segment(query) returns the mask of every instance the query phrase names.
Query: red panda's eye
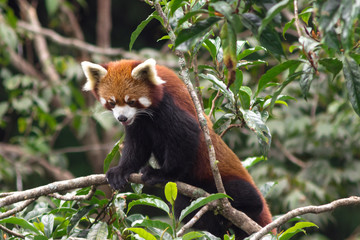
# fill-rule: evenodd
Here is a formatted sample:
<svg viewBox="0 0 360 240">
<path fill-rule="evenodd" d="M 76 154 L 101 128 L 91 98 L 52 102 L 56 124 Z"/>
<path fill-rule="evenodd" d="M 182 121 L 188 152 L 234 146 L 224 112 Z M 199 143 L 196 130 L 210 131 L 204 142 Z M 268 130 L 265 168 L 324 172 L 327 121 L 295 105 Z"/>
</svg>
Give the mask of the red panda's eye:
<svg viewBox="0 0 360 240">
<path fill-rule="evenodd" d="M 135 101 L 134 100 L 130 100 L 126 103 L 130 106 L 131 106 L 135 104 Z"/>
<path fill-rule="evenodd" d="M 116 103 L 114 101 L 110 101 L 108 102 L 111 107 L 115 107 Z"/>
</svg>

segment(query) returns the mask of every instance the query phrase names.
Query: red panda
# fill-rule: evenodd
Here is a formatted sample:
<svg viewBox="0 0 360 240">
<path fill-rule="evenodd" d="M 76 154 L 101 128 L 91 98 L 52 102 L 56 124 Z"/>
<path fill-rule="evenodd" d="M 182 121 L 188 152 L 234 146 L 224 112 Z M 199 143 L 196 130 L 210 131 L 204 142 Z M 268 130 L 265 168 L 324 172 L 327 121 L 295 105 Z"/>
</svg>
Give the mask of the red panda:
<svg viewBox="0 0 360 240">
<path fill-rule="evenodd" d="M 156 65 L 155 59 L 149 59 L 143 62 L 134 60 L 121 60 L 102 65 L 82 61 L 82 68 L 87 79 L 84 89 L 86 91 L 92 91 L 95 96 L 114 116 L 125 128 L 126 136 L 121 158 L 118 166 L 111 168 L 106 174 L 107 179 L 112 188 L 122 190 L 127 183 L 131 173 L 141 172 L 143 181 L 150 185 L 172 181 L 181 181 L 202 188 L 211 193 L 217 192 L 211 171 L 206 143 L 198 121 L 196 111 L 191 98 L 184 84 L 173 71 L 163 66 Z M 234 153 L 212 129 L 211 121 L 207 118 L 211 137 L 215 149 L 218 165 L 227 194 L 232 197 L 232 206 L 244 212 L 261 226 L 265 226 L 273 220 L 266 202 L 256 186 L 252 178 Z M 238 239 L 248 236 L 243 231 L 231 225 L 231 223 L 223 217 L 209 212 L 195 225 L 196 228 L 206 230 L 215 235 L 221 237 L 232 228 Z M 190 203 L 191 199 L 181 195 L 175 203 L 177 217 L 180 211 Z M 160 169 L 155 169 L 147 164 L 152 153 L 159 163 Z"/>
</svg>

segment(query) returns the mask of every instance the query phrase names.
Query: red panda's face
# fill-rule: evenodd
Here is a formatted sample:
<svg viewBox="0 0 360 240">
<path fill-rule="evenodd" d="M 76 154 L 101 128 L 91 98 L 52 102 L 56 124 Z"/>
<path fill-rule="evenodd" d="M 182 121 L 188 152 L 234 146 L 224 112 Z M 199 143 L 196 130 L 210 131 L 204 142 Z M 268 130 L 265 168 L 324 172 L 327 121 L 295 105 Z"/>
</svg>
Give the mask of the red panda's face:
<svg viewBox="0 0 360 240">
<path fill-rule="evenodd" d="M 87 78 L 87 82 L 84 87 L 85 91 L 92 91 L 99 101 L 109 110 L 111 110 L 115 118 L 124 125 L 131 125 L 139 114 L 147 114 L 151 116 L 151 112 L 148 108 L 158 101 L 159 89 L 163 89 L 160 86 L 165 82 L 159 77 L 157 75 L 155 64 L 155 60 L 151 59 L 141 63 L 135 61 L 125 60 L 108 63 L 107 68 L 88 62 L 82 62 L 82 68 Z"/>
</svg>

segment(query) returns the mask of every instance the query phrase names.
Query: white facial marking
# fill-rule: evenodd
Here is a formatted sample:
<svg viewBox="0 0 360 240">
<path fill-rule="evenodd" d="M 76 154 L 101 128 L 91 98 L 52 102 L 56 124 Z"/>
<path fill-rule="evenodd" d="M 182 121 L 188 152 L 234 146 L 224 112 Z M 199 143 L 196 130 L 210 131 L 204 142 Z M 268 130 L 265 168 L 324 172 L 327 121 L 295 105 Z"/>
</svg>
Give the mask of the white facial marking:
<svg viewBox="0 0 360 240">
<path fill-rule="evenodd" d="M 105 99 L 101 97 L 100 96 L 100 100 L 101 104 L 105 105 L 107 101 Z"/>
<path fill-rule="evenodd" d="M 114 116 L 116 120 L 118 120 L 120 116 L 126 117 L 127 119 L 126 121 L 120 122 L 124 125 L 128 125 L 132 124 L 135 119 L 135 117 L 137 110 L 136 108 L 128 106 L 129 105 L 120 106 L 116 105 L 112 110 Z"/>
<path fill-rule="evenodd" d="M 151 106 L 152 102 L 151 104 L 150 98 L 149 100 L 147 97 L 141 97 L 140 96 L 139 101 L 144 107 L 148 107 Z"/>
<path fill-rule="evenodd" d="M 127 101 L 128 103 L 129 97 L 127 94 L 124 99 L 126 103 Z"/>
<path fill-rule="evenodd" d="M 115 102 L 116 102 L 116 98 L 113 96 L 109 98 L 111 99 L 111 100 Z"/>
</svg>

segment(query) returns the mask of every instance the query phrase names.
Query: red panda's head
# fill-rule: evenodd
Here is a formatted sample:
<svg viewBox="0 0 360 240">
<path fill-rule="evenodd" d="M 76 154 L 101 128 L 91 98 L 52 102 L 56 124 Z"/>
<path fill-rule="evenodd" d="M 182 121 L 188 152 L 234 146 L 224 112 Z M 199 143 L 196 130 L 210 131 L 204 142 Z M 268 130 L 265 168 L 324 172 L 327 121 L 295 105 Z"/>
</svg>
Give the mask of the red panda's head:
<svg viewBox="0 0 360 240">
<path fill-rule="evenodd" d="M 115 118 L 124 125 L 129 125 L 133 123 L 137 115 L 142 112 L 146 112 L 146 109 L 158 103 L 162 97 L 163 91 L 163 84 L 166 82 L 157 75 L 156 67 L 156 63 L 154 59 L 149 59 L 143 62 L 130 60 L 122 60 L 114 62 L 111 62 L 105 65 L 99 65 L 85 61 L 81 63 L 87 81 L 83 89 L 86 91 L 92 91 L 97 99 L 108 109 L 112 111 Z"/>
</svg>

